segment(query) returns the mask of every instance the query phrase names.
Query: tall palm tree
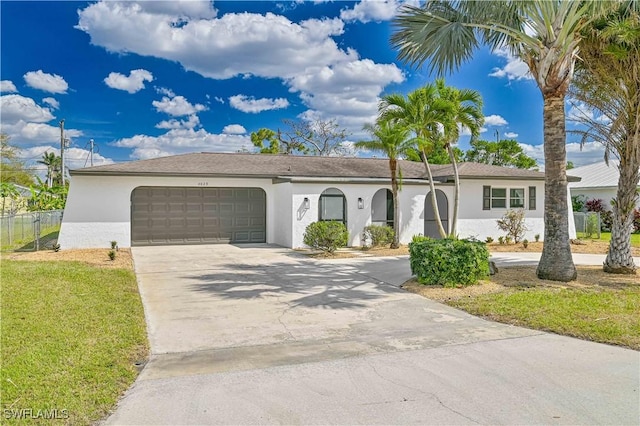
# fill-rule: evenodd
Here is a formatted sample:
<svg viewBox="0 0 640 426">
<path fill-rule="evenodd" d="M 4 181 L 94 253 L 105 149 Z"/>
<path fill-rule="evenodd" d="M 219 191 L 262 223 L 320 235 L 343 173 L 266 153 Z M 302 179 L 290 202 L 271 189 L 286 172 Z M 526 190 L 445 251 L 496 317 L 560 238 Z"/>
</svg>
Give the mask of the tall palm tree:
<svg viewBox="0 0 640 426">
<path fill-rule="evenodd" d="M 454 237 L 457 233 L 457 222 L 459 206 L 459 199 L 460 187 L 458 167 L 453 148 L 453 144 L 457 143 L 462 129 L 466 129 L 470 131 L 472 140 L 475 140 L 480 134 L 480 130 L 484 122 L 484 115 L 482 111 L 483 102 L 480 93 L 474 90 L 466 89 L 460 89 L 450 86 L 446 86 L 444 78 L 436 79 L 436 86 L 439 98 L 444 101 L 449 105 L 443 118 L 443 136 L 442 140 L 444 147 L 447 151 L 453 168 L 455 189 L 454 194 L 454 204 L 450 234 Z"/>
<path fill-rule="evenodd" d="M 596 114 L 582 114 L 577 121 L 586 126 L 586 130 L 578 130 L 582 135 L 582 141 L 597 141 L 605 145 L 605 162 L 611 155 L 618 158 L 619 179 L 617 192 L 613 205 L 613 220 L 608 254 L 603 265 L 604 272 L 628 274 L 636 272 L 636 266 L 632 255 L 630 238 L 633 227 L 633 215 L 638 197 L 637 188 L 640 177 L 640 2 L 634 1 L 635 9 L 624 6 L 596 22 L 583 33 L 584 38 L 580 54 L 583 61 L 577 65 L 575 81 L 570 90 L 572 97 Z"/>
<path fill-rule="evenodd" d="M 436 223 L 440 236 L 444 239 L 448 234 L 448 230 L 445 230 L 438 210 L 435 186 L 430 166 L 428 153 L 437 145 L 441 136 L 441 128 L 445 120 L 446 114 L 451 106 L 439 98 L 436 86 L 432 84 L 428 84 L 408 94 L 406 98 L 400 94 L 392 94 L 383 97 L 379 105 L 379 115 L 382 120 L 399 123 L 411 131 L 415 136 L 414 140 L 421 155 L 420 156 L 425 167 L 430 187 L 432 207 L 435 215 Z"/>
<path fill-rule="evenodd" d="M 399 222 L 399 211 L 398 194 L 402 181 L 402 173 L 398 165 L 398 159 L 407 153 L 407 151 L 413 147 L 413 142 L 409 139 L 410 131 L 406 128 L 396 123 L 379 119 L 375 125 L 368 124 L 363 127 L 376 139 L 369 141 L 360 141 L 354 145 L 359 148 L 363 148 L 384 153 L 389 159 L 389 165 L 391 176 L 391 183 L 394 212 L 394 238 L 390 248 L 398 248 L 400 231 Z"/>
<path fill-rule="evenodd" d="M 580 32 L 594 19 L 618 1 L 567 1 L 563 0 L 501 1 L 462 1 L 428 0 L 423 8 L 407 6 L 394 20 L 396 30 L 391 39 L 393 45 L 399 49 L 399 59 L 414 65 L 421 65 L 429 61 L 431 70 L 440 73 L 453 71 L 472 57 L 474 51 L 482 42 L 493 49 L 506 48 L 526 63 L 543 96 L 544 145 L 545 159 L 545 237 L 543 250 L 537 271 L 538 278 L 569 282 L 578 276 L 572 259 L 568 229 L 567 183 L 566 172 L 566 137 L 564 103 L 566 93 L 572 78 L 581 40 Z"/>
<path fill-rule="evenodd" d="M 61 158 L 54 153 L 46 151 L 43 155 L 43 159 L 37 162 L 46 166 L 47 170 L 46 182 L 48 187 L 53 187 L 57 183 L 56 180 L 59 180 L 59 176 L 61 163 Z"/>
</svg>

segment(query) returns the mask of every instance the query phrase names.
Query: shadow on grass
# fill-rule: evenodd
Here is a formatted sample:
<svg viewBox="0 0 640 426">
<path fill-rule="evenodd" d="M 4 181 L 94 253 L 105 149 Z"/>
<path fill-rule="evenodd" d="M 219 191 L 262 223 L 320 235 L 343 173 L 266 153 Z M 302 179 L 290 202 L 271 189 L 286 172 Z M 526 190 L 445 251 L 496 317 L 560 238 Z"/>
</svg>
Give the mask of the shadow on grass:
<svg viewBox="0 0 640 426">
<path fill-rule="evenodd" d="M 52 249 L 57 242 L 58 237 L 59 233 L 59 229 L 48 233 L 40 237 L 39 246 L 39 250 L 48 250 Z M 31 240 L 27 242 L 21 242 L 16 245 L 20 246 L 16 248 L 7 248 L 2 251 L 28 252 L 36 251 L 36 244 L 35 240 Z"/>
</svg>

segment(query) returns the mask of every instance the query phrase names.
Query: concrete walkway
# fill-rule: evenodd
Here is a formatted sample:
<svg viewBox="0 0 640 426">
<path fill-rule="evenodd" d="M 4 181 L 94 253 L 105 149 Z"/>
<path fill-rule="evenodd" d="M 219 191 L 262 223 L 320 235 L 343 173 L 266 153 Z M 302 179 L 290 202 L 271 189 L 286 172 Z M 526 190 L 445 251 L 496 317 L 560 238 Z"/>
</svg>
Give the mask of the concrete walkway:
<svg viewBox="0 0 640 426">
<path fill-rule="evenodd" d="M 261 246 L 136 247 L 133 252 L 149 330 L 152 353 L 150 361 L 107 424 L 425 424 L 600 423 L 637 424 L 639 419 L 640 353 L 632 351 L 485 321 L 397 288 L 410 277 L 407 258 L 368 258 L 315 261 L 281 248 Z"/>
</svg>

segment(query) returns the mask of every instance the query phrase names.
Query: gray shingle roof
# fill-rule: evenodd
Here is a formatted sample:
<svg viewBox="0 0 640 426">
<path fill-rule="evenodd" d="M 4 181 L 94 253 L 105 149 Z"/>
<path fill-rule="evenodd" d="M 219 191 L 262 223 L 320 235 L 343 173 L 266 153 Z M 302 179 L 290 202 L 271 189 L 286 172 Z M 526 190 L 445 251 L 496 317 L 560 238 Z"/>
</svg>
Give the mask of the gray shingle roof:
<svg viewBox="0 0 640 426">
<path fill-rule="evenodd" d="M 191 153 L 187 154 L 84 168 L 71 171 L 71 175 L 105 175 L 202 176 L 266 177 L 270 178 L 283 177 L 370 178 L 390 178 L 388 159 L 278 155 L 264 155 L 237 153 Z M 459 171 L 461 178 L 498 178 L 544 180 L 544 173 L 533 171 L 500 167 L 475 163 L 459 163 Z M 407 161 L 399 161 L 404 179 L 426 179 L 426 173 L 422 163 Z M 452 167 L 448 165 L 432 165 L 433 180 L 448 181 L 453 177 Z"/>
</svg>

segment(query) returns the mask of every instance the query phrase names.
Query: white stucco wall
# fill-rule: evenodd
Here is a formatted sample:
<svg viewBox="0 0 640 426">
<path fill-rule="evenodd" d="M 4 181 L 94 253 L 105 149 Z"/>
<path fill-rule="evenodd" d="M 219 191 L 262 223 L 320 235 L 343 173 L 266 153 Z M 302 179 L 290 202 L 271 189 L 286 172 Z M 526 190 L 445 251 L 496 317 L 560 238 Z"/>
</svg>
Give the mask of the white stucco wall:
<svg viewBox="0 0 640 426">
<path fill-rule="evenodd" d="M 489 210 L 482 210 L 483 196 L 483 186 L 489 186 L 497 188 L 506 188 L 508 195 L 510 189 L 525 188 L 525 219 L 528 230 L 523 238 L 533 241 L 536 234 L 540 235 L 541 240 L 544 239 L 544 181 L 510 180 L 464 180 L 461 185 L 460 206 L 458 225 L 458 233 L 461 238 L 474 237 L 483 241 L 488 237 L 497 238 L 506 234 L 497 227 L 497 219 L 501 218 L 509 208 L 493 208 Z M 531 185 L 536 187 L 536 203 L 535 210 L 530 210 L 528 189 Z M 573 215 L 569 213 L 569 233 L 571 239 L 576 237 Z M 568 211 L 571 212 L 571 206 L 570 197 L 568 197 L 567 204 Z"/>
<path fill-rule="evenodd" d="M 130 207 L 132 190 L 140 186 L 216 187 L 258 187 L 265 191 L 267 198 L 267 242 L 289 247 L 304 247 L 303 234 L 309 224 L 318 220 L 318 208 L 320 193 L 329 188 L 339 188 L 347 199 L 347 226 L 350 234 L 349 245 L 360 246 L 363 228 L 372 223 L 371 206 L 376 192 L 389 186 L 374 183 L 288 182 L 273 183 L 271 179 L 174 177 L 83 176 L 73 176 L 58 242 L 63 249 L 75 248 L 108 247 L 111 240 L 117 241 L 120 247 L 129 247 L 131 243 Z M 496 239 L 504 233 L 497 228 L 496 222 L 508 209 L 482 210 L 482 186 L 487 185 L 504 188 L 525 188 L 537 186 L 537 201 L 536 210 L 528 210 L 528 192 L 526 198 L 526 219 L 529 230 L 525 237 L 532 241 L 535 234 L 544 235 L 544 182 L 484 180 L 462 180 L 461 187 L 458 234 L 461 238 L 475 237 L 483 241 L 488 235 Z M 424 233 L 425 200 L 430 188 L 425 184 L 405 183 L 399 194 L 400 241 L 404 244 L 410 242 L 413 236 Z M 436 185 L 447 197 L 450 221 L 453 211 L 453 185 Z M 571 238 L 576 237 L 573 216 L 569 214 Z M 358 209 L 358 197 L 364 199 L 364 209 Z M 310 204 L 309 209 L 304 209 L 304 198 L 309 198 Z"/>
<path fill-rule="evenodd" d="M 276 243 L 275 221 L 277 204 L 273 201 L 280 198 L 275 195 L 271 179 L 241 179 L 219 178 L 177 177 L 141 177 L 119 176 L 81 176 L 72 176 L 68 196 L 58 241 L 62 249 L 110 247 L 110 241 L 114 240 L 118 242 L 119 247 L 131 247 L 131 228 L 130 219 L 131 193 L 136 187 L 145 186 L 210 187 L 255 187 L 264 189 L 267 198 L 266 225 L 267 242 Z"/>
<path fill-rule="evenodd" d="M 344 193 L 347 203 L 347 226 L 350 237 L 349 246 L 358 246 L 362 244 L 361 238 L 364 227 L 372 223 L 372 205 L 373 199 L 378 190 L 388 187 L 380 184 L 364 184 L 296 183 L 293 187 L 293 208 L 294 212 L 293 235 L 293 247 L 304 247 L 303 238 L 304 231 L 309 224 L 318 220 L 319 216 L 319 199 L 322 192 L 329 188 L 338 188 Z M 429 189 L 427 184 L 405 184 L 399 194 L 400 226 L 400 243 L 407 244 L 415 234 L 424 234 L 424 202 Z M 452 186 L 439 186 L 447 195 L 451 204 Z M 306 211 L 302 208 L 305 196 L 310 199 L 310 208 Z M 358 198 L 362 198 L 364 202 L 364 209 L 358 209 Z"/>
<path fill-rule="evenodd" d="M 273 200 L 266 199 L 268 204 L 273 204 L 275 212 L 273 216 L 273 243 L 286 247 L 292 247 L 293 236 L 292 235 L 293 231 L 294 211 L 292 204 L 292 184 L 288 182 L 284 182 L 273 185 L 273 192 L 274 196 Z"/>
</svg>

